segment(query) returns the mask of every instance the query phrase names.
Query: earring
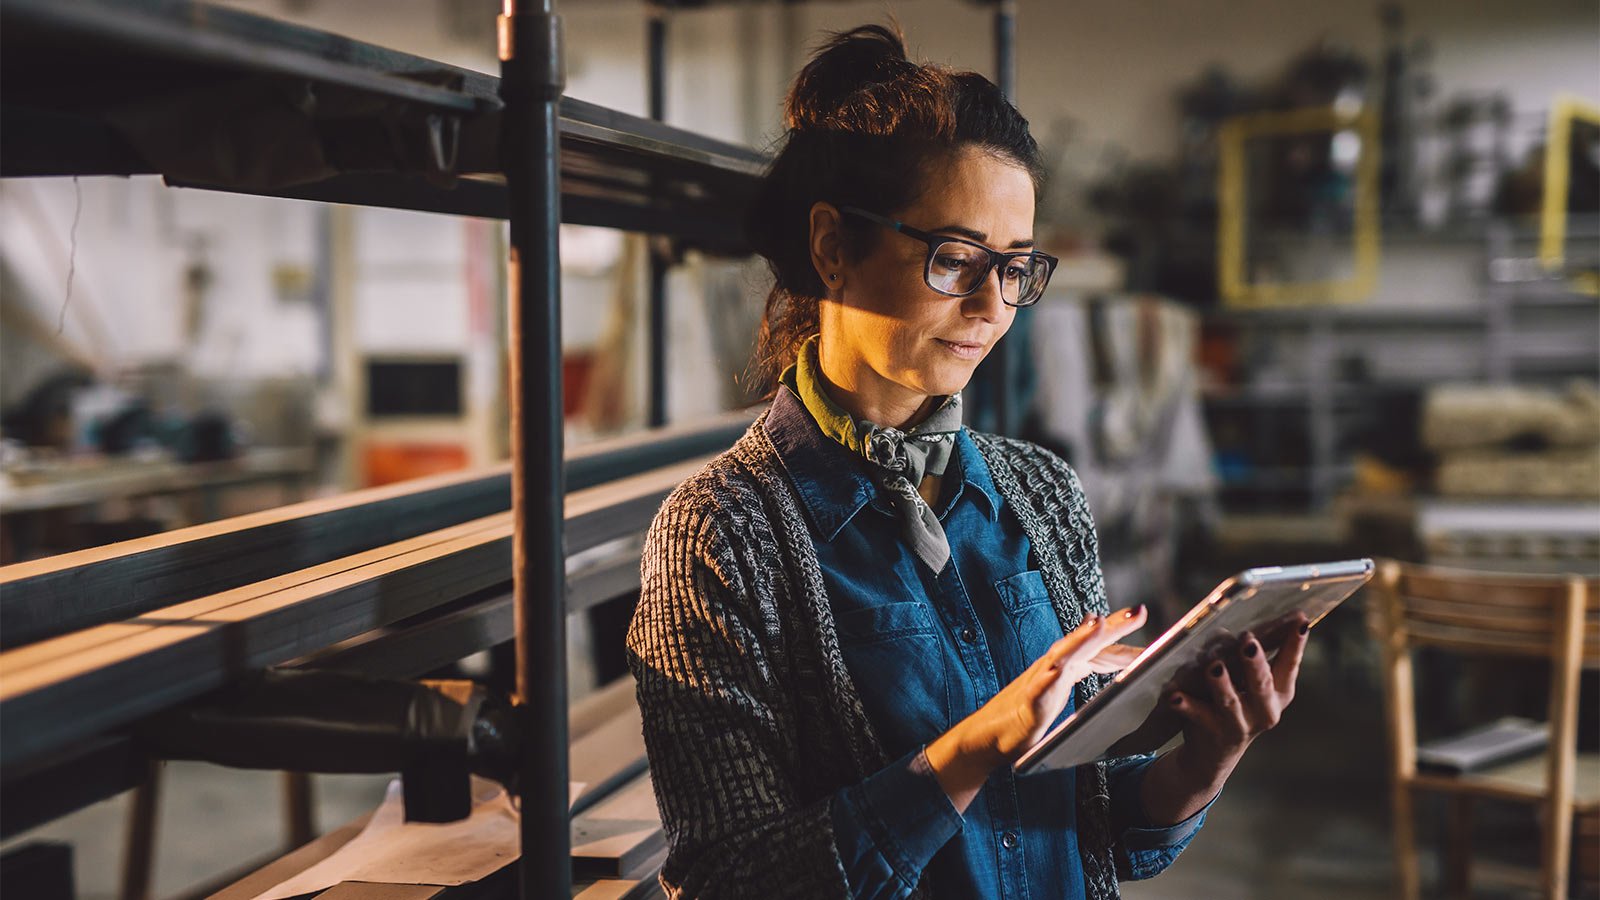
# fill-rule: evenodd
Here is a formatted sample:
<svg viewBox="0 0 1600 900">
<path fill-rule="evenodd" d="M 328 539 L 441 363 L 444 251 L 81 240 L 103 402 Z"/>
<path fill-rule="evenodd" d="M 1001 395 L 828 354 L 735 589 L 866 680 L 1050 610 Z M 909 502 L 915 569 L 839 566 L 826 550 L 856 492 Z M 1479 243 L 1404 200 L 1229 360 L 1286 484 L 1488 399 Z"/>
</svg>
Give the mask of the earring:
<svg viewBox="0 0 1600 900">
<path fill-rule="evenodd" d="M 828 276 L 830 281 L 837 281 L 837 274 L 831 274 Z"/>
</svg>

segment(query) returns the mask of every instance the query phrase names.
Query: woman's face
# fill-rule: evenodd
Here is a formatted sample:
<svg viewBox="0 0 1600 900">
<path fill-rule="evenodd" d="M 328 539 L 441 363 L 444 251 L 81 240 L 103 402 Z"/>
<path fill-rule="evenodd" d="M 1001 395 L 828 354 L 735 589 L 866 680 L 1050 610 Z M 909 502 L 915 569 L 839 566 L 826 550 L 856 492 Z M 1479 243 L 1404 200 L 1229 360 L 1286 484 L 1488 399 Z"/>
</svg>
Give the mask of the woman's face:
<svg viewBox="0 0 1600 900">
<path fill-rule="evenodd" d="M 853 262 L 840 249 L 837 211 L 824 203 L 812 208 L 812 255 L 830 295 L 820 304 L 820 359 L 825 377 L 846 395 L 838 399 L 858 415 L 880 424 L 899 425 L 917 416 L 929 398 L 963 390 L 980 362 L 1007 331 L 1017 311 L 1001 300 L 998 273 L 991 269 L 983 286 L 972 295 L 957 299 L 937 293 L 924 280 L 927 244 L 881 226 L 870 254 Z M 1025 250 L 1033 246 L 1034 187 L 1028 172 L 1019 166 L 974 148 L 930 167 L 921 196 L 903 210 L 872 210 L 929 233 L 967 238 L 999 251 Z"/>
</svg>

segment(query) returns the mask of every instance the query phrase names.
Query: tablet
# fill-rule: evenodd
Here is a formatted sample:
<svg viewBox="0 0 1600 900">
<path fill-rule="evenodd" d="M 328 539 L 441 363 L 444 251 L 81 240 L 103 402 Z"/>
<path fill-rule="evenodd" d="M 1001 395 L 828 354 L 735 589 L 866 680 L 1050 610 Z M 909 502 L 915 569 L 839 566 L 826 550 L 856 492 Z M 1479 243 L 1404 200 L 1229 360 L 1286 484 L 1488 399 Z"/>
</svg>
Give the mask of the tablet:
<svg viewBox="0 0 1600 900">
<path fill-rule="evenodd" d="M 1302 622 L 1314 625 L 1370 579 L 1375 567 L 1369 558 L 1302 566 L 1254 568 L 1228 578 L 1141 653 L 1092 700 L 1066 718 L 1013 765 L 1017 773 L 1074 767 L 1104 758 L 1156 751 L 1180 733 L 1183 721 L 1174 711 L 1156 706 L 1171 686 L 1196 696 L 1207 696 L 1202 670 L 1219 653 L 1232 648 L 1241 632 L 1252 631 L 1270 658 Z"/>
</svg>

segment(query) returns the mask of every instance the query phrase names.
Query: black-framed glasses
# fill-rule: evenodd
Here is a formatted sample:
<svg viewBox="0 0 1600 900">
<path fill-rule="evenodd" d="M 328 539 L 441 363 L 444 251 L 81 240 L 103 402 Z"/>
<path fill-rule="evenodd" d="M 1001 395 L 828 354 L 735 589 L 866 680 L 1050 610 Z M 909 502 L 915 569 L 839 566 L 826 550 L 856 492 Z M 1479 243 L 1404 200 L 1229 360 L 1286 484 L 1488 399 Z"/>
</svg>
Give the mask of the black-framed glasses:
<svg viewBox="0 0 1600 900">
<path fill-rule="evenodd" d="M 1000 271 L 1001 298 L 1008 306 L 1023 307 L 1032 305 L 1040 299 L 1058 262 L 1056 257 L 1035 250 L 1011 252 L 996 251 L 970 240 L 925 232 L 895 220 L 852 206 L 840 206 L 839 210 L 884 226 L 925 243 L 928 249 L 924 272 L 927 285 L 941 295 L 959 298 L 972 295 L 986 282 L 990 271 Z"/>
</svg>

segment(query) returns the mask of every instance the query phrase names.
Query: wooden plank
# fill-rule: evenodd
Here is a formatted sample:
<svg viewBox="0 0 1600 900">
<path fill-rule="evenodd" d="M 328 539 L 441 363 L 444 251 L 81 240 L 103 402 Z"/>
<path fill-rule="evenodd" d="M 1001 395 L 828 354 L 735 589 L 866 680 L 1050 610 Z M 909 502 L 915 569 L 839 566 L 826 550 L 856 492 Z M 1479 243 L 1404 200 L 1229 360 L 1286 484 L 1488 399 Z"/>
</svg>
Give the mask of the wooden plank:
<svg viewBox="0 0 1600 900">
<path fill-rule="evenodd" d="M 1453 600 L 1445 601 L 1429 598 L 1406 597 L 1404 601 L 1406 616 L 1432 621 L 1476 627 L 1550 634 L 1555 625 L 1556 615 L 1554 607 L 1544 608 L 1511 607 L 1491 604 L 1462 602 Z M 1585 616 L 1585 628 L 1600 635 L 1600 610 L 1591 609 Z"/>
<path fill-rule="evenodd" d="M 362 882 L 343 882 L 315 895 L 316 900 L 518 900 L 515 864 L 508 865 L 479 882 L 456 886 L 411 885 Z M 665 853 L 653 858 L 653 869 L 647 862 L 645 874 L 635 879 L 599 878 L 579 878 L 574 881 L 571 896 L 577 900 L 644 900 L 662 896 L 656 877 Z"/>
<path fill-rule="evenodd" d="M 632 546 L 626 553 L 620 552 L 604 561 L 575 570 L 569 568 L 568 585 L 568 611 L 573 614 L 630 593 L 636 593 L 641 588 L 640 546 Z"/>
<path fill-rule="evenodd" d="M 354 882 L 342 882 L 317 894 L 317 900 L 430 900 L 446 896 L 446 887 L 431 885 Z"/>
<path fill-rule="evenodd" d="M 474 471 L 451 473 L 320 499 L 96 548 L 0 568 L 0 650 L 139 614 L 161 606 L 227 590 L 487 516 L 510 510 L 510 470 L 504 465 Z M 567 455 L 567 487 L 572 493 L 700 456 L 730 445 L 754 417 L 747 410 L 692 424 L 647 431 L 579 447 Z"/>
<path fill-rule="evenodd" d="M 1542 854 L 1542 869 L 1546 895 L 1554 897 L 1566 897 L 1570 871 L 1572 820 L 1576 774 L 1577 721 L 1580 663 L 1583 652 L 1583 625 L 1587 600 L 1584 580 L 1574 577 L 1569 579 L 1558 626 L 1553 631 L 1551 643 L 1552 657 L 1551 693 L 1549 700 L 1550 742 L 1548 764 L 1544 780 L 1548 798 L 1546 802 Z"/>
<path fill-rule="evenodd" d="M 129 722 L 222 685 L 244 673 L 295 659 L 312 651 L 509 581 L 512 524 L 507 514 L 446 530 L 448 538 L 422 538 L 408 551 L 394 556 L 381 549 L 362 555 L 364 564 L 349 569 L 335 562 L 309 581 L 282 575 L 265 594 L 251 586 L 174 606 L 134 623 L 110 625 L 80 633 L 0 654 L 0 766 L 8 766 L 64 743 Z M 588 549 L 582 542 L 613 540 L 619 531 L 637 530 L 671 489 L 704 463 L 693 461 L 573 494 L 568 498 L 569 551 Z"/>
<path fill-rule="evenodd" d="M 500 467 L 487 472 L 457 473 L 317 500 L 105 546 L 0 568 L 0 649 L 7 649 L 62 633 L 125 618 L 173 603 L 208 595 L 428 533 L 509 509 L 510 468 Z"/>
<path fill-rule="evenodd" d="M 145 771 L 144 756 L 124 734 L 92 738 L 88 742 L 8 772 L 0 790 L 5 799 L 5 815 L 0 818 L 0 839 L 5 839 L 137 786 Z M 414 677 L 461 657 L 452 654 L 450 642 L 441 654 L 430 654 L 438 645 L 437 632 L 406 630 L 404 640 L 393 640 L 379 649 L 360 642 L 341 651 L 309 656 L 292 664 L 313 668 L 344 669 L 391 677 Z M 574 741 L 632 709 L 632 718 L 637 719 L 635 689 L 631 678 L 625 677 L 572 704 L 569 734 Z M 479 614 L 485 606 L 490 607 L 484 615 L 503 617 L 501 624 L 479 622 L 475 627 L 487 632 L 488 645 L 509 637 L 513 625 L 509 594 L 451 615 Z M 604 787 L 605 779 L 625 770 L 620 767 L 597 776 L 585 772 L 572 777 L 591 784 L 581 797 L 587 798 Z M 386 631 L 379 628 L 352 641 L 369 641 Z M 585 750 L 582 759 L 598 759 L 600 755 Z M 575 758 L 572 771 L 579 773 L 582 764 Z"/>
<path fill-rule="evenodd" d="M 1409 565 L 1397 589 L 1404 596 L 1502 607 L 1551 609 L 1562 600 L 1567 590 L 1566 579 L 1558 577 L 1514 576 L 1463 570 L 1450 570 Z"/>
<path fill-rule="evenodd" d="M 572 750 L 572 773 L 575 780 L 598 777 L 597 751 L 602 743 L 615 741 L 617 733 L 632 732 L 642 751 L 642 737 L 634 683 L 632 677 L 624 677 L 572 703 L 569 713 L 569 733 L 575 738 Z M 213 900 L 246 900 L 327 858 L 355 837 L 371 817 L 369 812 L 306 845 L 283 856 L 211 896 Z M 353 891 L 377 891 L 369 895 L 397 900 L 413 895 L 397 889 L 420 887 L 347 882 L 318 895 L 318 898 L 368 896 Z M 621 891 L 614 896 L 632 896 L 637 887 L 635 881 L 612 880 L 583 882 L 582 889 L 597 888 L 599 893 L 577 895 L 587 897 L 613 896 L 607 891 Z M 442 888 L 423 886 L 432 891 L 419 896 L 451 896 Z M 654 881 L 653 870 L 646 881 Z"/>
<path fill-rule="evenodd" d="M 93 653 L 70 654 L 0 676 L 0 767 L 49 750 L 63 743 L 121 725 L 221 686 L 246 673 L 290 660 L 329 643 L 420 613 L 444 601 L 496 586 L 510 563 L 509 536 L 487 531 L 261 596 L 153 626 L 97 648 Z"/>
<path fill-rule="evenodd" d="M 1413 623 L 1407 627 L 1410 643 L 1419 646 L 1426 645 L 1465 652 L 1489 655 L 1548 658 L 1550 653 L 1548 642 L 1493 634 L 1482 630 L 1454 628 L 1424 623 Z"/>
<path fill-rule="evenodd" d="M 509 525 L 509 514 L 500 514 L 440 530 L 214 594 L 165 606 L 148 614 L 71 633 L 0 653 L 0 700 L 27 686 L 18 680 L 26 671 L 101 652 L 109 645 L 164 629 L 176 636 L 177 626 L 199 621 L 256 600 L 386 563 L 407 560 L 478 534 L 492 536 Z"/>
<path fill-rule="evenodd" d="M 383 677 L 414 677 L 447 665 L 474 653 L 503 643 L 514 636 L 513 595 L 502 591 L 488 599 L 434 616 L 369 631 L 286 663 L 290 667 L 356 672 Z"/>
<path fill-rule="evenodd" d="M 368 812 L 307 844 L 280 857 L 210 896 L 210 900 L 248 900 L 324 860 L 355 837 L 366 824 L 374 813 Z"/>
<path fill-rule="evenodd" d="M 421 558 L 434 551 L 509 538 L 512 522 L 509 513 L 479 519 L 213 595 L 161 608 L 159 613 L 81 631 L 0 654 L 0 701 L 17 691 L 21 675 L 42 664 L 59 665 L 64 657 L 104 650 L 106 645 L 148 635 L 150 631 L 196 622 L 247 608 L 252 601 L 353 573 L 383 571 L 383 564 Z M 641 531 L 669 492 L 704 464 L 704 460 L 694 460 L 571 494 L 566 505 L 567 546 L 569 554 L 577 554 Z"/>
<path fill-rule="evenodd" d="M 1377 597 L 1372 620 L 1375 640 L 1380 644 L 1390 770 L 1392 837 L 1400 895 L 1405 900 L 1417 900 L 1420 893 L 1420 869 L 1416 843 L 1414 796 L 1411 785 L 1416 776 L 1415 696 L 1412 660 L 1407 648 L 1407 634 L 1401 622 L 1401 602 L 1397 592 L 1402 569 L 1396 562 L 1385 560 L 1379 564 L 1376 581 Z"/>
<path fill-rule="evenodd" d="M 647 769 L 641 713 L 635 703 L 630 702 L 623 710 L 590 732 L 574 739 L 572 743 L 569 767 L 571 780 L 586 785 L 574 799 L 573 808 L 575 815 L 582 815 L 589 809 L 604 803 L 607 796 L 619 790 Z M 632 678 L 621 679 L 630 693 L 633 689 Z"/>
<path fill-rule="evenodd" d="M 585 736 L 624 716 L 637 719 L 638 713 L 636 684 L 631 676 L 625 675 L 569 704 L 569 737 L 575 744 Z"/>
<path fill-rule="evenodd" d="M 1525 803 L 1538 802 L 1543 795 L 1543 787 L 1532 793 L 1517 785 L 1506 783 L 1485 781 L 1460 777 L 1419 772 L 1410 783 L 1415 787 L 1450 794 L 1460 793 Z"/>
<path fill-rule="evenodd" d="M 574 818 L 572 824 L 572 855 L 575 876 L 639 878 L 647 862 L 666 846 L 650 778 L 646 775 L 631 783 L 587 812 Z"/>
<path fill-rule="evenodd" d="M 565 504 L 566 517 L 565 544 L 569 555 L 629 536 L 647 527 L 667 495 L 686 479 L 700 470 L 710 460 L 706 456 L 621 479 L 568 495 Z"/>
<path fill-rule="evenodd" d="M 1510 791 L 1522 791 L 1532 795 L 1545 794 L 1549 775 L 1549 756 L 1546 751 L 1482 771 L 1460 776 L 1464 779 L 1488 785 L 1498 786 Z M 1574 773 L 1571 791 L 1575 806 L 1592 808 L 1600 804 L 1600 755 L 1585 753 L 1574 756 Z"/>
<path fill-rule="evenodd" d="M 472 605 L 406 624 L 376 629 L 316 652 L 303 660 L 292 661 L 289 665 L 360 672 L 397 677 L 411 677 L 448 664 L 476 652 L 514 639 L 513 595 L 503 593 Z M 588 567 L 568 577 L 568 613 L 574 613 L 638 590 L 640 582 L 638 549 L 633 548 L 602 564 Z"/>
<path fill-rule="evenodd" d="M 635 879 L 598 878 L 593 880 L 579 879 L 574 882 L 573 897 L 577 900 L 646 900 L 665 896 L 659 882 L 659 873 L 667 854 L 664 848 L 639 867 L 640 871 Z"/>
</svg>

